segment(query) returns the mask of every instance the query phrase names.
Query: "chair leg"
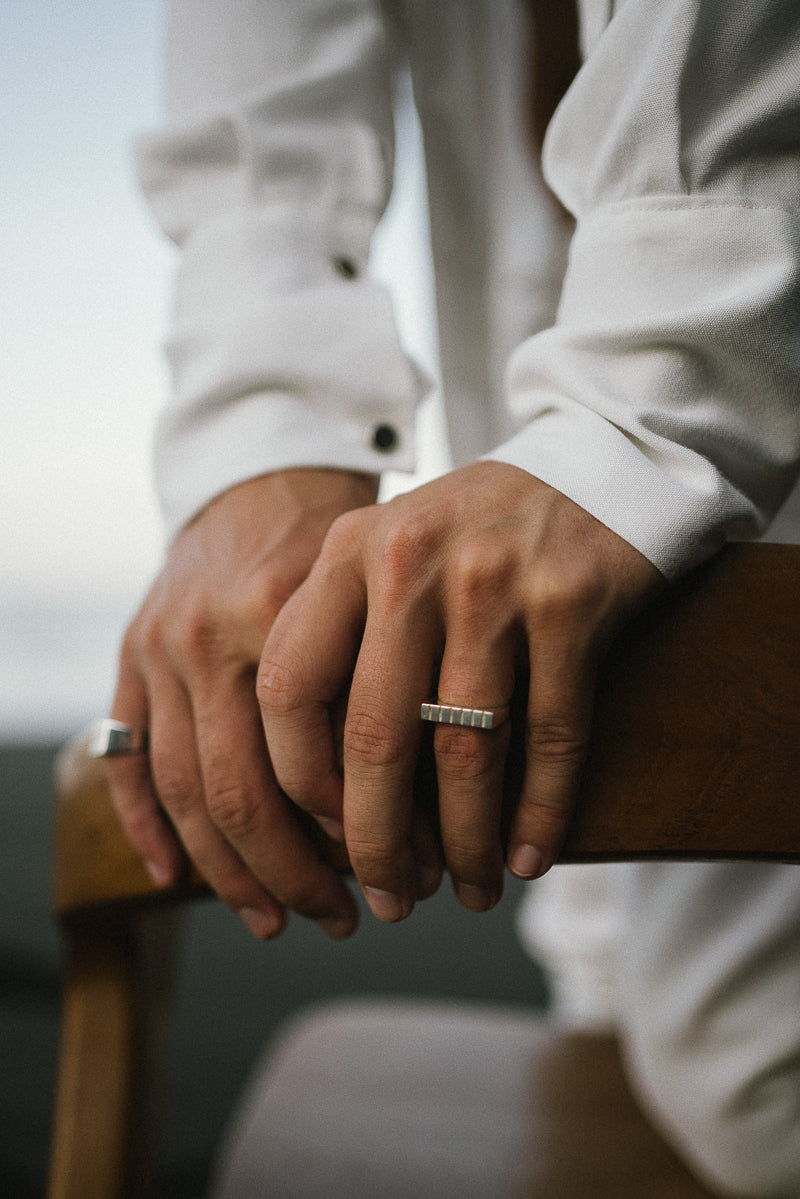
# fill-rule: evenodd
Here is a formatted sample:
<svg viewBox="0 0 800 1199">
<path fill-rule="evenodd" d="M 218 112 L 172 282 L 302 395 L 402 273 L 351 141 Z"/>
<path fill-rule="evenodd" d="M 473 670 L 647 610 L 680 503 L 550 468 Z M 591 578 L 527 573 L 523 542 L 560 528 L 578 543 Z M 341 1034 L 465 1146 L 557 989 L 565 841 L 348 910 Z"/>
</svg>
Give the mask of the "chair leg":
<svg viewBox="0 0 800 1199">
<path fill-rule="evenodd" d="M 70 918 L 63 923 L 65 967 L 59 1072 L 50 1167 L 48 1199 L 143 1199 L 152 1194 L 155 1158 L 155 1117 L 178 912 L 154 908 L 133 910 L 122 908 Z"/>
</svg>

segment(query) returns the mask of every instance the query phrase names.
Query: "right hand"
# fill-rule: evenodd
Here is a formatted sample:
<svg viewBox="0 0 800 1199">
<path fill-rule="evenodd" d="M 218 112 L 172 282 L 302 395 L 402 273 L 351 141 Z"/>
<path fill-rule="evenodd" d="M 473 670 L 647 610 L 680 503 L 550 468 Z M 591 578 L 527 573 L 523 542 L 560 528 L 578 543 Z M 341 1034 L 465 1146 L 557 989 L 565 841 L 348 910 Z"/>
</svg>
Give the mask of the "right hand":
<svg viewBox="0 0 800 1199">
<path fill-rule="evenodd" d="M 331 523 L 344 512 L 375 502 L 374 480 L 354 473 L 317 468 L 281 471 L 242 483 L 218 497 L 182 530 L 172 545 L 164 567 L 126 633 L 121 653 L 112 717 L 149 731 L 149 757 L 121 757 L 107 761 L 114 803 L 127 836 L 159 885 L 175 883 L 183 867 L 183 847 L 211 886 L 257 937 L 270 937 L 282 931 L 288 907 L 312 919 L 334 938 L 348 936 L 357 925 L 357 908 L 344 882 L 321 859 L 274 780 L 255 693 L 255 678 L 264 642 L 277 613 L 310 571 Z"/>
<path fill-rule="evenodd" d="M 641 553 L 576 503 L 528 472 L 502 462 L 484 461 L 459 468 L 388 502 L 345 515 L 333 526 L 307 580 L 284 605 L 265 644 L 257 687 L 275 773 L 285 793 L 310 814 L 343 820 L 351 866 L 376 917 L 390 921 L 406 918 L 425 885 L 424 844 L 415 830 L 415 780 L 422 737 L 421 704 L 435 695 L 453 706 L 501 707 L 526 693 L 527 705 L 495 732 L 440 725 L 432 733 L 441 849 L 459 899 L 469 910 L 484 911 L 497 902 L 503 889 L 504 857 L 517 877 L 537 878 L 555 862 L 571 819 L 589 739 L 597 666 L 614 635 L 665 585 L 662 575 Z M 503 812 L 505 765 L 513 732 L 524 763 L 513 813 Z M 343 692 L 349 696 L 337 761 L 336 713 Z M 512 816 L 505 846 L 504 816 Z"/>
</svg>

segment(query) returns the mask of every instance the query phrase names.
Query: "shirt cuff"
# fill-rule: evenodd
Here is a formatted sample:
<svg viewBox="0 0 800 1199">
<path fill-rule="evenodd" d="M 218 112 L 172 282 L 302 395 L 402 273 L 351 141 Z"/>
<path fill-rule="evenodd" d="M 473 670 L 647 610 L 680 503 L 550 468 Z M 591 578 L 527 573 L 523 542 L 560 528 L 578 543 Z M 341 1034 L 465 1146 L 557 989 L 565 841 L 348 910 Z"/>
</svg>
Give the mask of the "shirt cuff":
<svg viewBox="0 0 800 1199">
<path fill-rule="evenodd" d="M 581 222 L 575 234 L 556 326 L 524 343 L 512 358 L 508 377 L 511 406 L 524 425 L 522 431 L 488 456 L 528 470 L 572 499 L 642 552 L 666 577 L 673 577 L 707 557 L 726 540 L 757 535 L 789 492 L 800 464 L 800 417 L 795 385 L 800 373 L 800 344 L 795 323 L 800 236 L 797 217 L 778 209 L 736 206 L 678 196 L 607 205 Z"/>
<path fill-rule="evenodd" d="M 156 481 L 169 536 L 217 495 L 243 480 L 288 467 L 321 466 L 378 474 L 386 469 L 413 470 L 414 411 L 432 385 L 400 345 L 388 292 L 367 275 L 368 232 L 340 223 L 332 230 L 276 222 L 261 210 L 221 218 L 194 235 L 185 248 L 177 294 L 174 333 L 167 347 L 173 378 L 173 397 L 159 421 L 156 439 Z"/>
</svg>

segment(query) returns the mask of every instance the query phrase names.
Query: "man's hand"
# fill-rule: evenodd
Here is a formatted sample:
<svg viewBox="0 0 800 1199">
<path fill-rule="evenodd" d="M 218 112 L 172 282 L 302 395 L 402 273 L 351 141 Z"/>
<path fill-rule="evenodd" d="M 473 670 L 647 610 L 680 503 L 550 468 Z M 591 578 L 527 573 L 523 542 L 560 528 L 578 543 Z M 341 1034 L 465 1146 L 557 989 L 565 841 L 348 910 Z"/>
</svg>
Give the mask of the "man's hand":
<svg viewBox="0 0 800 1199">
<path fill-rule="evenodd" d="M 297 804 L 319 817 L 343 821 L 352 866 L 374 913 L 383 920 L 407 917 L 419 892 L 419 864 L 436 866 L 420 838 L 412 786 L 421 740 L 420 704 L 434 697 L 453 705 L 486 708 L 508 704 L 520 679 L 529 677 L 525 729 L 506 723 L 493 731 L 438 725 L 434 733 L 442 846 L 458 897 L 472 910 L 489 909 L 501 895 L 504 859 L 500 818 L 504 771 L 511 736 L 525 738 L 524 780 L 508 843 L 508 867 L 521 878 L 537 877 L 552 865 L 567 829 L 589 735 L 596 667 L 605 647 L 624 622 L 661 587 L 661 575 L 640 553 L 568 499 L 521 469 L 484 461 L 459 470 L 388 503 L 350 513 L 335 523 L 310 575 L 277 617 L 263 651 L 257 686 L 273 767 L 281 787 Z M 341 756 L 337 751 L 332 714 L 349 691 Z"/>
<path fill-rule="evenodd" d="M 113 717 L 149 731 L 150 758 L 129 757 L 108 760 L 113 798 L 126 833 L 160 884 L 174 882 L 183 864 L 179 841 L 210 884 L 257 936 L 268 937 L 282 930 L 287 906 L 317 921 L 332 937 L 345 936 L 355 928 L 358 910 L 344 883 L 321 861 L 278 788 L 269 760 L 255 692 L 256 673 L 264 641 L 280 608 L 308 574 L 332 522 L 344 512 L 375 501 L 375 484 L 363 476 L 330 470 L 292 470 L 249 481 L 220 496 L 181 532 L 171 548 L 165 567 L 128 630 L 122 649 Z"/>
</svg>

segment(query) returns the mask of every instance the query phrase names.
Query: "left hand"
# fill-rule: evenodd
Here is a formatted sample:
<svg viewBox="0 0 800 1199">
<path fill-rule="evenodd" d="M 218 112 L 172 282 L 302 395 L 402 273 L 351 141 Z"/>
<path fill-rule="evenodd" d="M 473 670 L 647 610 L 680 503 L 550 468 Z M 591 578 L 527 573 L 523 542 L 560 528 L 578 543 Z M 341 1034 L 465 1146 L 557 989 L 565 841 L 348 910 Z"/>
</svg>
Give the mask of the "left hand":
<svg viewBox="0 0 800 1199">
<path fill-rule="evenodd" d="M 529 674 L 523 783 L 507 846 L 508 867 L 521 878 L 538 877 L 553 864 L 566 833 L 589 736 L 596 668 L 606 646 L 623 624 L 662 586 L 662 576 L 639 552 L 559 492 L 519 468 L 480 461 L 389 502 L 343 515 L 331 528 L 312 572 L 279 614 L 264 646 L 257 687 L 270 754 L 278 782 L 291 799 L 316 816 L 343 821 L 352 866 L 375 916 L 389 921 L 409 915 L 419 889 L 420 838 L 413 800 L 413 781 L 421 737 L 420 704 L 438 694 L 443 702 L 483 709 L 510 702 L 517 678 Z M 459 900 L 471 910 L 486 910 L 501 897 L 504 865 L 501 820 L 504 769 L 511 736 L 524 734 L 507 723 L 491 731 L 440 725 L 433 732 L 442 848 Z M 341 757 L 337 757 L 336 712 L 349 688 Z"/>
<path fill-rule="evenodd" d="M 321 858 L 274 781 L 253 686 L 260 655 L 276 612 L 310 570 L 331 523 L 344 511 L 375 500 L 375 480 L 349 471 L 299 469 L 280 471 L 243 481 L 215 498 L 174 538 L 163 568 L 126 633 L 121 654 L 112 717 L 149 730 L 149 754 L 108 758 L 107 767 L 115 807 L 128 837 L 160 886 L 176 882 L 181 873 L 184 849 L 210 885 L 257 937 L 271 937 L 282 931 L 288 909 L 314 920 L 334 939 L 348 935 L 356 926 L 359 912 L 347 886 Z"/>
</svg>

